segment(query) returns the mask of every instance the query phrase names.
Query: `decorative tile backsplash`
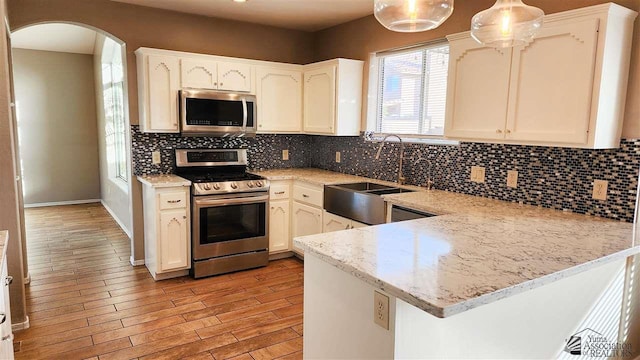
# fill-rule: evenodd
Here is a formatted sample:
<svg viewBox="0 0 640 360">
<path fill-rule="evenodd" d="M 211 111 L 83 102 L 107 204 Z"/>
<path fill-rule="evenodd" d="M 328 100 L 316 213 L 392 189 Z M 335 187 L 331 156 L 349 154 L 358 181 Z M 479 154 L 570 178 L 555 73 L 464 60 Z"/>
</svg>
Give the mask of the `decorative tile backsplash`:
<svg viewBox="0 0 640 360">
<path fill-rule="evenodd" d="M 175 149 L 188 148 L 247 148 L 249 168 L 256 169 L 289 168 L 294 167 L 307 167 L 308 139 L 306 135 L 259 135 L 254 138 L 221 138 L 199 137 L 182 137 L 178 134 L 141 133 L 137 125 L 131 125 L 133 168 L 135 175 L 150 174 L 160 174 L 173 173 L 175 169 Z M 161 151 L 161 163 L 157 165 L 152 164 L 152 151 Z M 282 149 L 289 149 L 289 161 L 282 161 Z"/>
<path fill-rule="evenodd" d="M 640 139 L 623 140 L 620 149 L 593 150 L 565 148 L 475 143 L 462 143 L 458 146 L 406 144 L 403 171 L 409 185 L 424 185 L 430 175 L 438 189 L 558 209 L 622 220 L 629 222 L 633 220 L 640 162 Z M 132 126 L 132 147 L 134 174 L 172 173 L 175 167 L 174 148 L 248 148 L 249 168 L 257 169 L 313 167 L 391 181 L 395 181 L 398 167 L 399 143 L 389 143 L 384 146 L 379 160 L 374 159 L 379 145 L 359 137 L 335 137 L 296 135 L 259 135 L 251 139 L 231 139 L 196 137 L 182 137 L 178 134 L 155 134 L 141 133 L 138 126 Z M 594 200 L 591 196 L 593 180 L 601 179 L 609 181 L 607 201 Z M 469 182 L 471 166 L 485 166 L 485 183 Z M 518 188 L 506 187 L 507 170 L 518 170 Z M 161 151 L 162 164 L 152 165 L 151 157 L 154 150 Z M 281 161 L 283 149 L 288 149 L 290 161 Z M 341 151 L 341 163 L 335 163 L 335 151 Z"/>
<path fill-rule="evenodd" d="M 403 171 L 408 183 L 421 186 L 426 184 L 429 173 L 438 189 L 522 203 L 628 221 L 633 221 L 640 165 L 640 139 L 623 140 L 619 149 L 594 150 L 569 148 L 473 143 L 462 143 L 458 146 L 406 144 Z M 361 137 L 329 137 L 311 136 L 309 166 L 391 181 L 396 181 L 398 167 L 399 143 L 387 143 L 382 150 L 379 161 L 374 158 L 380 144 L 366 141 Z M 608 180 L 608 200 L 604 201 L 592 199 L 592 186 L 595 179 Z M 485 183 L 476 183 L 469 181 L 471 166 L 485 166 Z M 508 188 L 506 184 L 507 170 L 518 170 L 518 188 Z M 335 163 L 335 151 L 341 151 L 341 163 Z"/>
</svg>

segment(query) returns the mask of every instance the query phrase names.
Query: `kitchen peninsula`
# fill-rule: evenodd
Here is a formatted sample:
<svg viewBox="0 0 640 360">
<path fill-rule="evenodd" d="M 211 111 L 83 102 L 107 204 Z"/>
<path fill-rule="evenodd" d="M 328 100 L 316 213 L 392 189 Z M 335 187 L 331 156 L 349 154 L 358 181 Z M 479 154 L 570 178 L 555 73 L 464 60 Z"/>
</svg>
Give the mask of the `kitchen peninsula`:
<svg viewBox="0 0 640 360">
<path fill-rule="evenodd" d="M 632 224 L 559 211 L 454 193 L 432 190 L 386 196 L 387 202 L 440 215 L 423 219 L 296 238 L 293 243 L 305 251 L 305 357 L 310 358 L 409 358 L 476 357 L 509 358 L 526 356 L 543 358 L 556 357 L 564 346 L 564 342 L 587 315 L 600 296 L 623 267 L 628 256 L 638 253 L 639 247 L 632 247 Z M 389 297 L 389 330 L 374 324 L 374 290 Z"/>
</svg>

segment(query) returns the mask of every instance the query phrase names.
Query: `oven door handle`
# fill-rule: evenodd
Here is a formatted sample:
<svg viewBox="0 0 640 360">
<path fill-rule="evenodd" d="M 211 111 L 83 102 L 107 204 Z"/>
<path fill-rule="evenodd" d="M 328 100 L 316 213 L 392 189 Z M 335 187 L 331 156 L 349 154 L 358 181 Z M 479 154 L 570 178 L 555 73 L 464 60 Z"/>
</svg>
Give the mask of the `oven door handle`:
<svg viewBox="0 0 640 360">
<path fill-rule="evenodd" d="M 197 207 L 216 206 L 223 206 L 237 204 L 248 204 L 255 203 L 264 202 L 268 201 L 269 197 L 268 195 L 263 195 L 265 196 L 247 197 L 234 198 L 212 199 L 196 199 L 194 202 Z"/>
</svg>

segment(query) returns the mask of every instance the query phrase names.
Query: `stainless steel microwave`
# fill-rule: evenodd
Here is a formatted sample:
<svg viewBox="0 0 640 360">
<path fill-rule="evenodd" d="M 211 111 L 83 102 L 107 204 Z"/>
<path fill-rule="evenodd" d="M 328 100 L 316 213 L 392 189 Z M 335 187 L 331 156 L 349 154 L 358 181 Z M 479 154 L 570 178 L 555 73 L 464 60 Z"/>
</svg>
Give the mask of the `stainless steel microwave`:
<svg viewBox="0 0 640 360">
<path fill-rule="evenodd" d="M 180 108 L 181 132 L 182 136 L 215 136 L 219 137 L 232 136 L 255 136 L 257 127 L 256 120 L 256 99 L 254 95 L 229 93 L 211 90 L 189 89 L 184 89 L 179 92 Z"/>
</svg>

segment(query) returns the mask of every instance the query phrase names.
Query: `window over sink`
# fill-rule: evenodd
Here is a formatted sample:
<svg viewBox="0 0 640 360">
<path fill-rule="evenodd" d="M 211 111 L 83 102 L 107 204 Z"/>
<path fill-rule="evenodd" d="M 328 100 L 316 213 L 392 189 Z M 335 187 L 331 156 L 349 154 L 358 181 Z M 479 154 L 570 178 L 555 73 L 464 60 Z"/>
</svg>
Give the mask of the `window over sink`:
<svg viewBox="0 0 640 360">
<path fill-rule="evenodd" d="M 369 104 L 368 123 L 368 130 L 378 134 L 398 134 L 407 139 L 426 139 L 443 140 L 446 102 L 447 80 L 449 57 L 449 44 L 445 41 L 436 42 L 406 49 L 387 51 L 374 54 L 371 59 L 372 66 L 370 72 L 369 101 L 375 103 Z"/>
</svg>

